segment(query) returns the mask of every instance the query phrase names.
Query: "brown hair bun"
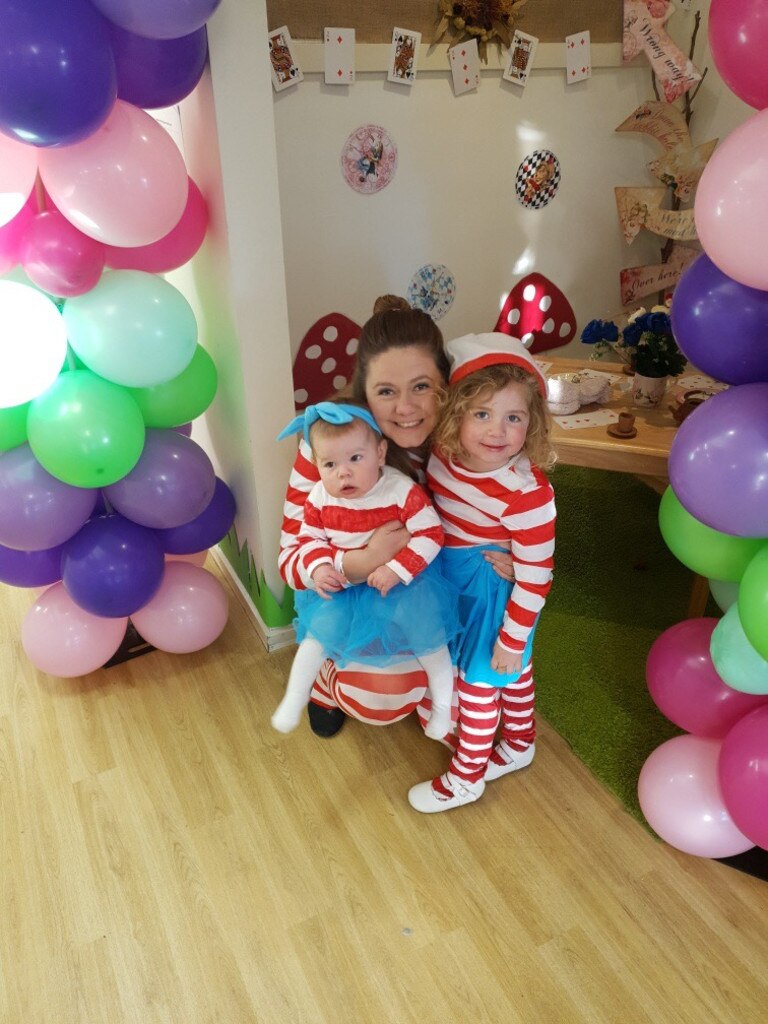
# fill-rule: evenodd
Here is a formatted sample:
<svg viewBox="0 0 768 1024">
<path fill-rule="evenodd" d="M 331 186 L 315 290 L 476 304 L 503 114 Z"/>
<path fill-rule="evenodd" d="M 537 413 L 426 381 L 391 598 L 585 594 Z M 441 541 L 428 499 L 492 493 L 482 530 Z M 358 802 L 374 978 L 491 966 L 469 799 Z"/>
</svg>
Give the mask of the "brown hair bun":
<svg viewBox="0 0 768 1024">
<path fill-rule="evenodd" d="M 395 295 L 387 294 L 377 298 L 374 304 L 373 311 L 373 315 L 393 311 L 408 312 L 412 308 L 405 298 Z"/>
</svg>

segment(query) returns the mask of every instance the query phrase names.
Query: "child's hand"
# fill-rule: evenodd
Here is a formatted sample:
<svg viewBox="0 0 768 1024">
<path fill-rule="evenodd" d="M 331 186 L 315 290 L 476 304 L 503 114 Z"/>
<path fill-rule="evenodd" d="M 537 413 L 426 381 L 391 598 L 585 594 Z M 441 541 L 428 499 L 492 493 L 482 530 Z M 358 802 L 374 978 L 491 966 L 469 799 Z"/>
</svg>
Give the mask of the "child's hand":
<svg viewBox="0 0 768 1024">
<path fill-rule="evenodd" d="M 321 598 L 330 599 L 333 593 L 340 591 L 343 587 L 346 581 L 343 575 L 337 571 L 334 567 L 326 563 L 324 563 L 314 570 L 311 575 L 316 591 Z"/>
<path fill-rule="evenodd" d="M 380 591 L 382 597 L 386 597 L 389 591 L 397 584 L 401 581 L 399 576 L 391 569 L 384 564 L 372 572 L 368 577 L 367 581 L 368 585 Z"/>
<path fill-rule="evenodd" d="M 520 674 L 522 667 L 522 654 L 509 652 L 496 641 L 494 647 L 491 662 L 491 666 L 493 670 L 501 674 Z"/>
<path fill-rule="evenodd" d="M 514 563 L 511 554 L 507 551 L 485 551 L 483 556 L 486 561 L 490 563 L 492 567 L 498 576 L 503 579 L 512 582 L 514 581 Z"/>
</svg>

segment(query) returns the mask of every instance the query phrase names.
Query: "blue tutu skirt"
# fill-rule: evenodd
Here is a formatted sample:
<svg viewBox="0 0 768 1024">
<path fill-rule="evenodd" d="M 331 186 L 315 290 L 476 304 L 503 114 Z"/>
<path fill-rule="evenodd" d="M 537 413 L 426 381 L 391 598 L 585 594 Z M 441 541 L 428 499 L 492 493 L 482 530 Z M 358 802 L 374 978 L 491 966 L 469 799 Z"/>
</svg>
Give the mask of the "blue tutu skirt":
<svg viewBox="0 0 768 1024">
<path fill-rule="evenodd" d="M 491 658 L 504 617 L 506 607 L 514 584 L 501 578 L 483 556 L 485 551 L 506 551 L 492 544 L 461 548 L 444 548 L 442 552 L 442 571 L 461 593 L 459 612 L 464 629 L 456 649 L 456 661 L 466 681 L 470 683 L 483 683 L 500 688 L 516 681 L 531 661 L 533 640 L 538 618 L 531 632 L 522 656 L 522 669 L 520 673 L 501 674 L 491 668 Z"/>
<path fill-rule="evenodd" d="M 408 585 L 398 584 L 383 598 L 378 590 L 362 583 L 337 592 L 327 601 L 311 590 L 298 591 L 294 594 L 297 617 L 294 621 L 298 643 L 310 635 L 322 645 L 328 657 L 334 660 L 339 668 L 354 662 L 386 667 L 416 656 L 432 653 L 446 645 L 453 651 L 461 633 L 458 609 L 459 595 L 455 587 L 441 573 L 439 556 Z"/>
</svg>

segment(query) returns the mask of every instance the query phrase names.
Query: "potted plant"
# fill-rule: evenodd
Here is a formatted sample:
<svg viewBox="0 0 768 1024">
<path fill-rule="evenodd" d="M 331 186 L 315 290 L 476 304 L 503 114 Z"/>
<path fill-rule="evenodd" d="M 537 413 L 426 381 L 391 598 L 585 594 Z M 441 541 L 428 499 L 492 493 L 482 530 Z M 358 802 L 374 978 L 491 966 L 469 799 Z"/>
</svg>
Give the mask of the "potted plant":
<svg viewBox="0 0 768 1024">
<path fill-rule="evenodd" d="M 686 367 L 686 358 L 678 347 L 673 336 L 669 312 L 666 306 L 654 306 L 649 313 L 643 307 L 631 314 L 621 332 L 613 321 L 593 320 L 582 330 L 581 339 L 583 343 L 596 346 L 591 358 L 597 359 L 607 355 L 616 355 L 634 374 L 632 393 L 635 404 L 641 406 L 654 406 L 659 404 L 664 396 L 668 377 L 680 375 Z"/>
</svg>

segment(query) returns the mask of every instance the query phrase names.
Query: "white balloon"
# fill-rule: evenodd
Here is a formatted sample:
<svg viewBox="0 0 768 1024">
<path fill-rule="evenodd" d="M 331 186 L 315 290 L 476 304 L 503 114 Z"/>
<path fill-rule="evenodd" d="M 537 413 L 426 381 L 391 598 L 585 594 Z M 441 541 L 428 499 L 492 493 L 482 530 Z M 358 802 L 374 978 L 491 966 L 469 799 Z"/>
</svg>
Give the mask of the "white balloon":
<svg viewBox="0 0 768 1024">
<path fill-rule="evenodd" d="M 51 386 L 61 371 L 67 352 L 67 334 L 63 318 L 52 300 L 32 287 L 6 280 L 0 280 L 0 364 L 2 368 L 0 375 L 0 408 L 18 406 L 35 398 Z"/>
</svg>

